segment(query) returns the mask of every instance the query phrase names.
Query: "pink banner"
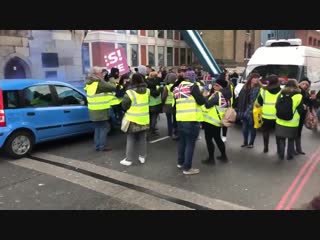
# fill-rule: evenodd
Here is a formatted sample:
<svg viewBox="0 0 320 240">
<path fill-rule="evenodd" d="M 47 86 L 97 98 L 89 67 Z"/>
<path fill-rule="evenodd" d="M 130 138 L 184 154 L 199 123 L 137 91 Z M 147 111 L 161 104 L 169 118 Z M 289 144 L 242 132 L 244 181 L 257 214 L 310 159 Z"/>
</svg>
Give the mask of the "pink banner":
<svg viewBox="0 0 320 240">
<path fill-rule="evenodd" d="M 107 68 L 110 74 L 111 67 L 112 68 L 114 67 L 119 69 L 119 71 L 120 75 L 124 74 L 128 72 L 129 72 L 128 65 L 125 52 L 123 48 L 117 48 L 119 49 L 115 49 L 114 51 L 104 55 L 105 63 Z"/>
</svg>

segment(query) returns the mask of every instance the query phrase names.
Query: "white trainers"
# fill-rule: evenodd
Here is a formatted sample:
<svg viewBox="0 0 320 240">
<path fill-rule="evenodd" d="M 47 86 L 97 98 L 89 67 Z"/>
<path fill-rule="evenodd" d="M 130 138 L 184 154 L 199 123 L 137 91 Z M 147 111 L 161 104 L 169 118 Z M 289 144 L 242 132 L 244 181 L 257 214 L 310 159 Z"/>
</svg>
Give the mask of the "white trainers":
<svg viewBox="0 0 320 240">
<path fill-rule="evenodd" d="M 222 141 L 225 142 L 227 141 L 227 137 L 222 136 Z"/>
<path fill-rule="evenodd" d="M 141 164 L 145 163 L 145 157 L 143 157 L 139 155 L 139 160 Z"/>
<path fill-rule="evenodd" d="M 133 163 L 131 162 L 126 160 L 126 158 L 124 159 L 121 161 L 120 160 L 120 164 L 127 166 L 129 166 Z"/>
<path fill-rule="evenodd" d="M 188 170 L 184 170 L 183 173 L 183 174 L 188 175 L 192 175 L 197 174 L 201 171 L 198 169 L 192 168 Z"/>
<path fill-rule="evenodd" d="M 182 167 L 182 165 L 177 164 L 177 168 L 181 169 Z"/>
</svg>

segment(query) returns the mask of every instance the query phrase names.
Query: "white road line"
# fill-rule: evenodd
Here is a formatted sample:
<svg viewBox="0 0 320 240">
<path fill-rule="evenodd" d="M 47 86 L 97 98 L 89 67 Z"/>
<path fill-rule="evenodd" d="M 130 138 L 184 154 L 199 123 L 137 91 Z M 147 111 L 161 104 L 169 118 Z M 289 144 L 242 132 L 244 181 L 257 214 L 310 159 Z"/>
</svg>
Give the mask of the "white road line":
<svg viewBox="0 0 320 240">
<path fill-rule="evenodd" d="M 171 137 L 167 136 L 166 136 L 149 142 L 150 143 L 154 143 L 164 140 Z"/>
</svg>

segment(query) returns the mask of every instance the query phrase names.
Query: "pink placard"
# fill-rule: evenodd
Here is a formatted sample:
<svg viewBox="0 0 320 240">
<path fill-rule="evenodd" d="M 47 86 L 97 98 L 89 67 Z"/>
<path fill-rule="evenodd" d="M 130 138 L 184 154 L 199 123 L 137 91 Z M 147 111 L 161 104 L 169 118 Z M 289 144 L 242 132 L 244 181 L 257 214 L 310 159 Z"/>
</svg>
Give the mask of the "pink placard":
<svg viewBox="0 0 320 240">
<path fill-rule="evenodd" d="M 128 65 L 125 52 L 123 48 L 118 48 L 113 51 L 108 53 L 104 55 L 105 62 L 105 66 L 106 66 L 109 72 L 110 72 L 111 68 L 113 68 L 114 67 L 119 69 L 119 71 L 120 75 L 124 74 L 128 72 L 129 72 Z"/>
</svg>

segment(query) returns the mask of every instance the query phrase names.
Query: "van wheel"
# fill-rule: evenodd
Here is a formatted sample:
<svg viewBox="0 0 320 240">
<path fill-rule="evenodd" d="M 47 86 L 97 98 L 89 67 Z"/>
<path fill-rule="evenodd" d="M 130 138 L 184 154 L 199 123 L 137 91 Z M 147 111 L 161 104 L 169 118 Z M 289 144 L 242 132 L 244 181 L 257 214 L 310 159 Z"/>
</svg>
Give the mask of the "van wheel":
<svg viewBox="0 0 320 240">
<path fill-rule="evenodd" d="M 12 157 L 16 159 L 25 157 L 25 156 L 29 155 L 32 150 L 34 143 L 34 139 L 33 135 L 29 132 L 24 130 L 19 130 L 10 135 L 10 136 L 7 140 L 4 148 L 6 153 L 7 153 Z"/>
</svg>

